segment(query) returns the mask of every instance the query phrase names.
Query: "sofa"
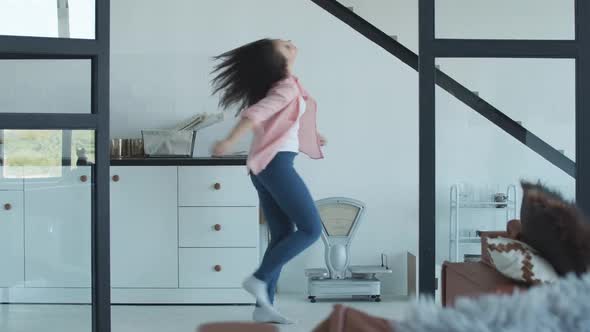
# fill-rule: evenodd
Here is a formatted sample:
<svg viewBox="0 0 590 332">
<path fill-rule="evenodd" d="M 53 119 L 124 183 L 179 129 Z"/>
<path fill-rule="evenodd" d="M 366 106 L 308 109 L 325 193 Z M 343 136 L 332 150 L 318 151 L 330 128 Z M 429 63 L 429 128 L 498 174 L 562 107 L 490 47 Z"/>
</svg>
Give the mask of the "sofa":
<svg viewBox="0 0 590 332">
<path fill-rule="evenodd" d="M 448 262 L 443 263 L 441 274 L 441 301 L 444 306 L 452 306 L 459 297 L 477 297 L 485 294 L 504 293 L 511 293 L 517 290 L 526 290 L 529 285 L 515 281 L 506 277 L 496 270 L 493 266 L 487 249 L 488 245 L 488 239 L 498 237 L 518 239 L 521 227 L 520 220 L 513 220 L 508 223 L 507 231 L 480 231 L 477 233 L 481 240 L 481 261 L 477 262 L 462 262 L 458 263 Z"/>
</svg>

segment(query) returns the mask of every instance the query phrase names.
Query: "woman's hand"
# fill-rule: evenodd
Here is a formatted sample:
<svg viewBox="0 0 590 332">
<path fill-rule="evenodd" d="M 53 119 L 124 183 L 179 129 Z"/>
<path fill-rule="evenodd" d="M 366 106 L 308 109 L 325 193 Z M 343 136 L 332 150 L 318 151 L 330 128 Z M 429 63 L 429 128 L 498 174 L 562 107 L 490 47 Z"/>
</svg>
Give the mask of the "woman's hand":
<svg viewBox="0 0 590 332">
<path fill-rule="evenodd" d="M 327 139 L 322 135 L 318 133 L 319 142 L 320 146 L 326 146 L 327 144 Z"/>
<path fill-rule="evenodd" d="M 233 141 L 232 141 L 228 139 L 224 139 L 226 140 L 219 141 L 214 145 L 213 150 L 213 156 L 222 156 L 227 154 L 231 149 L 233 145 Z"/>
<path fill-rule="evenodd" d="M 228 137 L 225 139 L 216 143 L 213 148 L 212 153 L 213 156 L 222 156 L 228 154 L 228 153 L 236 142 L 246 133 L 254 128 L 254 122 L 247 118 L 242 117 L 238 124 L 234 127 Z"/>
</svg>

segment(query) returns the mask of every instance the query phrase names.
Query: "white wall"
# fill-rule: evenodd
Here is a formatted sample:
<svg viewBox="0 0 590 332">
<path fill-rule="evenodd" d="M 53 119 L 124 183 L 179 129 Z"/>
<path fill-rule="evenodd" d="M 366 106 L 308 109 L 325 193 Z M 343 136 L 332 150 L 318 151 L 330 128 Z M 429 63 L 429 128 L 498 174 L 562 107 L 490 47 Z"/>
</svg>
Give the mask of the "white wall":
<svg viewBox="0 0 590 332">
<path fill-rule="evenodd" d="M 212 68 L 211 56 L 261 37 L 276 37 L 292 39 L 301 48 L 297 72 L 303 82 L 319 103 L 319 128 L 330 140 L 324 161 L 312 161 L 300 156 L 297 165 L 316 198 L 339 195 L 352 197 L 365 202 L 368 208 L 364 223 L 359 230 L 352 249 L 354 264 L 379 264 L 381 251 L 390 254 L 395 274 L 387 280 L 385 291 L 389 293 L 405 294 L 403 257 L 408 250 L 417 252 L 417 74 L 409 69 L 309 1 L 291 0 L 280 1 L 264 0 L 253 2 L 226 0 L 203 2 L 177 0 L 164 7 L 157 1 L 121 0 L 112 3 L 112 82 L 112 136 L 138 135 L 140 128 L 168 127 L 192 113 L 217 110 L 217 97 L 211 97 L 208 73 Z M 303 291 L 305 283 L 303 268 L 324 266 L 322 243 L 318 243 L 286 267 L 280 285 L 283 291 Z M 226 134 L 228 128 L 215 127 L 208 132 L 207 143 Z"/>
<path fill-rule="evenodd" d="M 471 38 L 494 39 L 574 39 L 575 30 L 574 21 L 574 0 L 496 0 L 492 1 L 484 0 L 445 0 L 435 2 L 436 28 L 436 36 L 440 38 Z"/>
</svg>

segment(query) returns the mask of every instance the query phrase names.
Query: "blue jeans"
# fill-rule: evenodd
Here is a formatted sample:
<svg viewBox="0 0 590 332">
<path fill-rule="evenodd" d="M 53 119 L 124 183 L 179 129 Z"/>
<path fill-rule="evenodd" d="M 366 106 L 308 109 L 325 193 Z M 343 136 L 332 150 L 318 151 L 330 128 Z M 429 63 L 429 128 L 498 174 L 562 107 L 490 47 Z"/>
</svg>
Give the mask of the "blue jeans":
<svg viewBox="0 0 590 332">
<path fill-rule="evenodd" d="M 279 152 L 265 169 L 257 175 L 250 174 L 252 181 L 258 192 L 260 203 L 270 231 L 271 239 L 260 266 L 254 274 L 255 277 L 267 283 L 270 300 L 273 304 L 276 286 L 282 267 L 289 261 L 311 245 L 320 237 L 322 229 L 320 217 L 310 193 L 304 182 L 294 169 L 294 159 L 297 154 L 290 152 Z"/>
</svg>

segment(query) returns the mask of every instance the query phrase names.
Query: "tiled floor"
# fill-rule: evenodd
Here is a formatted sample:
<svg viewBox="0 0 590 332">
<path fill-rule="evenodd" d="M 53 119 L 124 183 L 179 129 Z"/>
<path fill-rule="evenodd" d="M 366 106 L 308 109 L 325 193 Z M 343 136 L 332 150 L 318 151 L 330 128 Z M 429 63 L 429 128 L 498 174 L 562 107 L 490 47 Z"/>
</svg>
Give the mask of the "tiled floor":
<svg viewBox="0 0 590 332">
<path fill-rule="evenodd" d="M 199 324 L 218 321 L 249 321 L 253 307 L 249 306 L 112 306 L 112 332 L 181 332 L 194 331 Z M 0 305 L 0 332 L 36 332 L 40 331 L 55 332 L 90 332 L 90 306 L 40 305 Z M 279 310 L 293 319 L 297 320 L 298 324 L 287 326 L 281 326 L 281 331 L 311 331 L 317 324 L 328 316 L 334 302 L 320 302 L 312 304 L 300 296 L 287 295 L 279 298 L 278 303 Z M 403 300 L 386 299 L 379 303 L 360 301 L 350 301 L 345 304 L 377 316 L 393 319 L 398 319 L 402 317 L 409 302 Z"/>
</svg>

